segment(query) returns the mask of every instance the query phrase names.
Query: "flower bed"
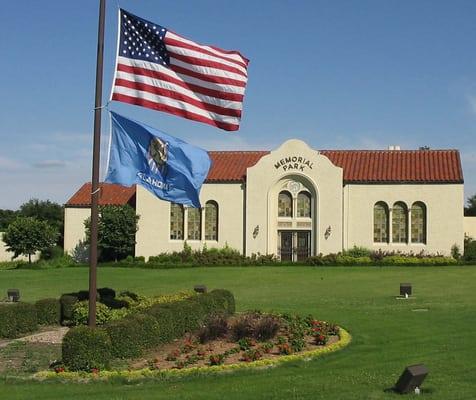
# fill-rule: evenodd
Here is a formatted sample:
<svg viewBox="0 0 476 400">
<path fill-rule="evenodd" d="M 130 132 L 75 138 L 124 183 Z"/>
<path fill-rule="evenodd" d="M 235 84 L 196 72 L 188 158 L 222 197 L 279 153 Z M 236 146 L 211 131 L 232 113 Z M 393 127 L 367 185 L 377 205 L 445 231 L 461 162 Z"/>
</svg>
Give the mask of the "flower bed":
<svg viewBox="0 0 476 400">
<path fill-rule="evenodd" d="M 252 312 L 233 317 L 226 321 L 222 316 L 216 316 L 211 319 L 194 335 L 188 335 L 181 340 L 160 348 L 146 358 L 129 365 L 133 369 L 142 368 L 147 366 L 152 369 L 175 369 L 244 363 L 275 358 L 284 355 L 289 355 L 306 351 L 310 351 L 339 341 L 339 329 L 336 325 L 317 320 L 310 316 L 304 318 L 297 316 L 258 313 Z"/>
<path fill-rule="evenodd" d="M 216 314 L 209 317 L 198 331 L 193 334 L 187 334 L 179 340 L 152 349 L 140 357 L 128 362 L 128 371 L 102 371 L 95 367 L 88 372 L 66 372 L 61 365 L 52 372 L 43 372 L 36 375 L 39 379 L 56 377 L 70 379 L 83 379 L 117 377 L 129 379 L 141 378 L 150 376 L 157 377 L 177 376 L 198 372 L 229 370 L 251 367 L 274 365 L 284 361 L 305 359 L 334 351 L 346 346 L 350 341 L 350 335 L 344 330 L 336 325 L 314 319 L 312 316 L 305 317 L 277 314 L 266 314 L 253 312 L 227 318 L 222 314 Z"/>
<path fill-rule="evenodd" d="M 198 366 L 180 369 L 161 369 L 145 368 L 133 370 L 121 370 L 81 372 L 68 372 L 61 368 L 56 371 L 42 371 L 34 375 L 32 379 L 39 380 L 51 380 L 83 382 L 98 381 L 106 381 L 112 379 L 120 379 L 128 382 L 149 379 L 167 379 L 198 375 L 224 373 L 246 369 L 275 367 L 283 363 L 295 361 L 307 361 L 342 349 L 349 345 L 352 339 L 350 334 L 342 328 L 339 328 L 339 340 L 329 345 L 317 347 L 313 350 L 305 351 L 289 355 L 284 355 L 273 358 L 262 359 L 257 361 L 209 366 Z"/>
</svg>

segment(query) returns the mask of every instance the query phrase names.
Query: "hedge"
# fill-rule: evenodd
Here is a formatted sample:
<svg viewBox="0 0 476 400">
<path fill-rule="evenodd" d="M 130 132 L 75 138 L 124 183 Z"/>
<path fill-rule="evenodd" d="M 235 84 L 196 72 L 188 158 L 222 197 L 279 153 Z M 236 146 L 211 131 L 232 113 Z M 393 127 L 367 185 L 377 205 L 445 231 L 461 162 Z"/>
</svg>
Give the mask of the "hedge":
<svg viewBox="0 0 476 400">
<path fill-rule="evenodd" d="M 94 369 L 103 369 L 108 367 L 112 357 L 112 347 L 110 338 L 106 331 L 100 328 L 91 328 L 87 326 L 81 326 L 70 329 L 64 337 L 62 344 L 62 362 L 71 370 L 76 371 L 81 370 L 86 371 L 90 371 Z"/>
<path fill-rule="evenodd" d="M 145 349 L 150 348 L 159 343 L 159 339 L 156 335 L 159 329 L 158 322 L 155 318 L 150 315 L 139 314 L 128 316 L 120 320 L 112 321 L 104 327 L 111 341 L 113 356 L 119 358 L 130 358 L 140 356 Z"/>
<path fill-rule="evenodd" d="M 35 304 L 35 307 L 37 312 L 38 324 L 43 325 L 59 325 L 61 321 L 61 305 L 58 299 L 50 298 L 38 300 Z"/>
<path fill-rule="evenodd" d="M 61 323 L 65 324 L 66 323 L 73 320 L 73 313 L 75 304 L 79 302 L 79 301 L 78 297 L 73 294 L 64 294 L 60 297 L 61 311 Z"/>
<path fill-rule="evenodd" d="M 37 318 L 37 312 L 35 305 L 27 303 L 17 302 L 19 303 L 0 304 L 0 337 L 5 338 L 15 338 L 27 333 L 34 332 L 37 328 L 38 323 Z"/>
<path fill-rule="evenodd" d="M 122 319 L 108 322 L 101 328 L 96 328 L 97 334 L 93 334 L 89 328 L 85 327 L 74 328 L 68 332 L 63 341 L 63 363 L 71 370 L 89 370 L 93 368 L 102 368 L 110 362 L 110 357 L 126 358 L 139 356 L 145 350 L 181 337 L 186 333 L 196 331 L 209 315 L 217 313 L 234 313 L 234 298 L 231 292 L 224 290 L 215 290 L 213 291 L 186 299 L 169 303 L 156 304 L 145 310 L 142 314 L 130 315 Z M 103 354 L 105 358 L 98 358 L 97 354 Z M 81 333 L 85 333 L 85 338 L 81 338 Z M 102 362 L 102 367 L 98 365 Z"/>
</svg>

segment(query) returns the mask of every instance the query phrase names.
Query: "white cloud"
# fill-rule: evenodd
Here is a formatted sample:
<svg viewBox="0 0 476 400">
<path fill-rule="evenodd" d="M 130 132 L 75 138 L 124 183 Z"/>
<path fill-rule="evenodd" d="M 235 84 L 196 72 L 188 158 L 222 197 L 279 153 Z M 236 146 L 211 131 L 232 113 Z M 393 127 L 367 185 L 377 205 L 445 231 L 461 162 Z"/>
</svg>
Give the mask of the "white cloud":
<svg viewBox="0 0 476 400">
<path fill-rule="evenodd" d="M 65 161 L 61 160 L 40 160 L 32 165 L 38 168 L 62 168 L 66 166 L 67 164 Z"/>
</svg>

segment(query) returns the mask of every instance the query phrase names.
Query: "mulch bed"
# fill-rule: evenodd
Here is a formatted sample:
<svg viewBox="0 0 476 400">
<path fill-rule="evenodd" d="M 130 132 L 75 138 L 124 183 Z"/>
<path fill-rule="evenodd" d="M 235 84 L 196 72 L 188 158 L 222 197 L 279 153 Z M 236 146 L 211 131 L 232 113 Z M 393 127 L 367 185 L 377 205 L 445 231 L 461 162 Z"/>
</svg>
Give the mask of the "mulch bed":
<svg viewBox="0 0 476 400">
<path fill-rule="evenodd" d="M 194 367 L 210 366 L 210 356 L 224 353 L 240 346 L 236 343 L 227 338 L 219 338 L 200 345 L 197 336 L 189 335 L 184 338 L 162 346 L 149 352 L 140 358 L 131 361 L 128 367 L 133 370 L 150 367 L 156 369 L 178 369 Z M 304 337 L 305 345 L 301 351 L 291 354 L 297 354 L 310 351 L 328 346 L 338 341 L 339 337 L 336 335 L 329 336 L 326 345 L 316 345 L 314 336 L 308 335 Z M 227 365 L 253 361 L 244 359 L 246 350 L 241 350 L 236 353 L 226 356 L 221 365 Z M 271 359 L 280 357 L 285 354 L 280 352 L 275 338 L 268 342 L 273 342 L 273 347 L 266 352 L 262 350 L 262 356 L 258 359 Z M 249 349 L 261 349 L 263 343 L 252 340 L 252 345 Z M 173 353 L 177 354 L 176 360 L 167 360 Z M 190 358 L 196 358 L 195 362 L 187 363 Z M 281 330 L 276 337 L 285 334 Z"/>
</svg>

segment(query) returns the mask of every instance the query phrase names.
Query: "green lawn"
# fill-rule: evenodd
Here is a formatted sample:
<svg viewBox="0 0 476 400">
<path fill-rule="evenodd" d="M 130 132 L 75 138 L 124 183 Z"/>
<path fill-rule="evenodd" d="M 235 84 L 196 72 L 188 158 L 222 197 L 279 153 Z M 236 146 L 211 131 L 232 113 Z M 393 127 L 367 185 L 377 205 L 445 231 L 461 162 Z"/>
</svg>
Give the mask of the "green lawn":
<svg viewBox="0 0 476 400">
<path fill-rule="evenodd" d="M 254 370 L 217 376 L 196 377 L 166 382 L 147 382 L 138 384 L 122 385 L 118 383 L 94 384 L 24 383 L 0 381 L 0 398 L 23 399 L 219 399 L 398 399 L 398 395 L 383 391 L 395 382 L 405 365 L 424 362 L 431 372 L 424 384 L 423 399 L 474 399 L 476 390 L 474 367 L 476 360 L 476 267 L 402 267 L 398 268 L 358 267 L 262 267 L 256 268 L 216 267 L 210 268 L 159 270 L 104 268 L 99 270 L 99 285 L 151 294 L 170 292 L 191 288 L 194 284 L 203 283 L 212 288 L 227 288 L 234 292 L 239 310 L 254 309 L 285 311 L 305 314 L 312 313 L 318 318 L 337 322 L 349 330 L 353 336 L 353 342 L 347 349 L 310 362 L 299 362 L 265 370 Z M 18 287 L 25 301 L 58 295 L 65 292 L 86 288 L 88 280 L 87 269 L 83 268 L 48 270 L 20 270 L 0 271 L 0 296 L 10 287 Z M 400 282 L 413 282 L 415 298 L 410 300 L 396 300 Z M 416 309 L 428 309 L 428 311 L 412 311 Z"/>
</svg>

